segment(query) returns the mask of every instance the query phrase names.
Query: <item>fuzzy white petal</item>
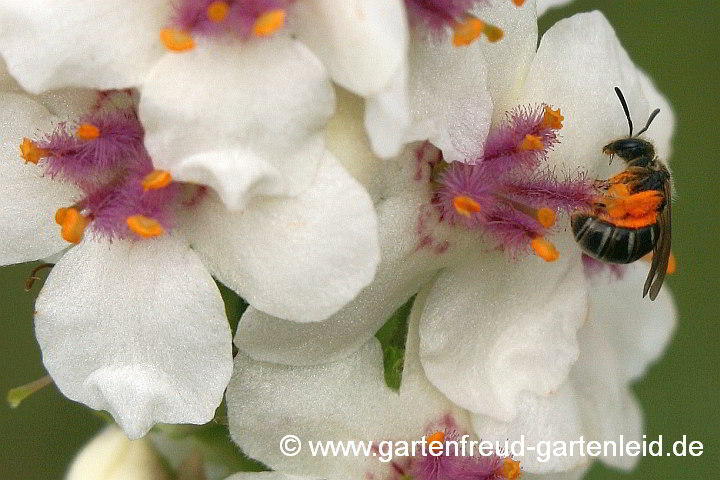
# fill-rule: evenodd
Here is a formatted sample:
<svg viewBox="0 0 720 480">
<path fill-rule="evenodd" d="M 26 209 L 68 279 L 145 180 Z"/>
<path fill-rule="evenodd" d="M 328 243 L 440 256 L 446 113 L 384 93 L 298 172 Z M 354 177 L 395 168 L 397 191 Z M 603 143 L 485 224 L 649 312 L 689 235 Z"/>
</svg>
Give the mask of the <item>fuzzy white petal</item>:
<svg viewBox="0 0 720 480">
<path fill-rule="evenodd" d="M 379 156 L 385 158 L 393 157 L 399 153 L 405 142 L 406 133 L 411 121 L 408 102 L 408 66 L 403 62 L 385 89 L 367 98 L 365 105 L 365 116 L 364 123 L 374 152 Z"/>
<path fill-rule="evenodd" d="M 405 60 L 408 38 L 405 10 L 401 0 L 352 0 L 340 2 L 336 0 L 306 0 L 297 5 L 291 16 L 291 26 L 299 40 L 307 44 L 326 66 L 335 83 L 363 97 L 370 97 L 385 89 Z"/>
<path fill-rule="evenodd" d="M 3 240 L 0 246 L 0 265 L 23 262 L 50 256 L 66 247 L 67 243 L 62 239 L 54 218 L 55 211 L 76 201 L 77 190 L 73 186 L 52 181 L 49 177 L 42 177 L 43 167 L 23 162 L 19 147 L 25 137 L 34 137 L 40 133 L 51 131 L 58 118 L 39 102 L 25 95 L 13 93 L 0 94 L 0 123 L 3 127 L 2 134 L 0 172 L 0 236 Z"/>
<path fill-rule="evenodd" d="M 536 57 L 532 63 L 523 95 L 524 102 L 544 102 L 560 108 L 565 118 L 561 141 L 549 156 L 552 165 L 561 165 L 571 171 L 579 167 L 588 170 L 591 177 L 606 178 L 610 173 L 607 156 L 602 154 L 602 147 L 610 141 L 628 135 L 628 125 L 622 108 L 613 88 L 619 86 L 627 100 L 637 132 L 644 124 L 651 109 L 643 89 L 642 75 L 619 42 L 611 26 L 600 12 L 590 12 L 576 15 L 558 22 L 543 35 Z M 667 130 L 655 130 L 652 126 L 644 137 L 654 139 L 661 135 L 667 135 Z M 621 167 L 619 160 L 616 169 Z"/>
<path fill-rule="evenodd" d="M 421 324 L 421 357 L 428 379 L 455 403 L 475 413 L 485 414 L 508 423 L 520 413 L 519 396 L 525 391 L 545 395 L 562 385 L 578 355 L 576 332 L 585 320 L 587 313 L 586 288 L 579 259 L 575 257 L 548 264 L 536 257 L 531 257 L 511 263 L 503 254 L 484 254 L 482 258 L 467 261 L 461 266 L 444 271 L 438 279 L 428 299 Z"/>
<path fill-rule="evenodd" d="M 274 318 L 251 307 L 245 313 L 241 320 L 234 343 L 254 359 L 298 365 L 305 365 L 337 359 L 360 347 L 380 328 L 390 315 L 432 278 L 434 274 L 446 263 L 447 259 L 428 250 L 417 250 L 416 223 L 420 217 L 419 205 L 421 201 L 415 193 L 408 193 L 390 198 L 378 206 L 380 241 L 382 259 L 374 280 L 350 303 L 337 313 L 323 322 L 314 324 L 297 324 Z"/>
<path fill-rule="evenodd" d="M 614 355 L 618 357 L 618 364 L 621 368 L 623 377 L 629 380 L 635 380 L 644 375 L 649 365 L 658 359 L 667 346 L 674 331 L 677 319 L 677 311 L 667 284 L 663 287 L 655 301 L 650 301 L 641 295 L 642 286 L 648 273 L 649 266 L 644 262 L 637 262 L 628 266 L 621 280 L 611 280 L 601 277 L 594 279 L 591 289 L 591 317 L 613 348 Z"/>
<path fill-rule="evenodd" d="M 519 415 L 511 422 L 502 422 L 483 415 L 473 415 L 473 427 L 477 437 L 495 442 L 502 442 L 507 439 L 512 442 L 524 440 L 526 446 L 536 446 L 540 449 L 545 448 L 541 442 L 567 442 L 579 440 L 583 434 L 583 425 L 579 402 L 571 386 L 566 383 L 550 395 L 540 397 L 529 393 L 522 394 L 518 404 Z M 589 463 L 589 459 L 576 454 L 572 456 L 552 455 L 552 451 L 532 451 L 528 449 L 525 456 L 518 456 L 524 470 L 533 473 L 549 473 L 566 471 Z"/>
<path fill-rule="evenodd" d="M 338 361 L 309 367 L 294 367 L 253 361 L 241 353 L 236 356 L 235 370 L 227 394 L 230 431 L 234 441 L 248 454 L 275 469 L 294 473 L 318 476 L 331 480 L 345 480 L 349 478 L 364 478 L 365 473 L 376 472 L 378 478 L 384 478 L 390 471 L 390 465 L 373 456 L 311 456 L 306 442 L 297 457 L 281 455 L 278 444 L 285 435 L 294 434 L 304 441 L 351 440 L 359 441 L 402 440 L 418 440 L 427 433 L 424 428 L 448 414 L 453 414 L 463 429 L 469 427 L 469 420 L 426 380 L 420 365 L 418 351 L 418 322 L 425 296 L 422 292 L 418 297 L 419 308 L 411 315 L 402 384 L 399 393 L 392 392 L 384 383 L 382 352 L 376 339 L 372 339 L 354 353 Z"/>
<path fill-rule="evenodd" d="M 301 44 L 286 37 L 250 41 L 244 45 L 218 43 L 181 54 L 167 53 L 155 66 L 142 90 L 139 113 L 146 131 L 145 144 L 156 168 L 169 170 L 175 179 L 209 185 L 215 189 L 229 208 L 240 209 L 255 195 L 297 195 L 311 182 L 323 153 L 322 129 L 332 114 L 334 106 L 333 90 L 324 68 L 313 54 Z"/>
<path fill-rule="evenodd" d="M 517 105 L 517 97 L 528 72 L 528 69 L 536 50 L 538 33 L 535 6 L 535 0 L 527 0 L 522 7 L 516 7 L 513 2 L 507 1 L 481 3 L 473 11 L 476 16 L 503 29 L 504 33 L 503 39 L 494 43 L 489 43 L 481 39 L 468 48 L 479 48 L 485 59 L 488 76 L 488 88 L 496 108 L 495 113 L 495 120 L 502 120 L 505 111 Z"/>
<path fill-rule="evenodd" d="M 433 40 L 418 40 L 412 44 L 410 52 L 411 73 L 409 91 L 411 106 L 412 123 L 406 141 L 428 141 L 443 151 L 443 157 L 447 162 L 459 161 L 468 162 L 476 160 L 482 156 L 484 142 L 489 130 L 493 104 L 487 86 L 488 74 L 483 56 L 477 49 L 452 47 L 449 42 L 438 43 Z"/>
<path fill-rule="evenodd" d="M 205 423 L 212 418 L 230 376 L 232 365 L 230 333 L 219 291 L 198 258 L 184 243 L 172 237 L 152 241 L 100 243 L 87 240 L 65 254 L 52 271 L 36 303 L 35 327 L 45 366 L 60 390 L 69 398 L 111 413 L 130 438 L 140 438 L 156 423 Z"/>
<path fill-rule="evenodd" d="M 673 109 L 668 100 L 662 93 L 658 91 L 656 86 L 652 80 L 645 72 L 638 70 L 642 90 L 651 110 L 659 108 L 661 113 L 656 117 L 648 131 L 648 137 L 653 138 L 656 154 L 667 164 L 671 161 L 672 147 L 671 143 L 676 121 L 675 114 Z"/>
<path fill-rule="evenodd" d="M 31 0 L 20 2 L 13 0 L 0 0 L 0 53 L 7 63 L 8 69 L 26 90 L 36 93 L 51 89 L 72 86 L 106 89 L 131 87 L 141 84 L 151 66 L 165 51 L 159 36 L 160 31 L 168 22 L 170 15 L 170 2 L 163 0 L 55 0 L 50 3 L 44 0 Z"/>
<path fill-rule="evenodd" d="M 192 245 L 216 278 L 236 291 L 256 308 L 277 316 L 298 321 L 320 321 L 335 313 L 372 280 L 380 258 L 376 216 L 371 200 L 362 187 L 347 173 L 333 156 L 327 152 L 313 184 L 298 197 L 273 199 L 257 198 L 242 212 L 229 212 L 219 202 L 208 199 L 191 212 L 184 227 Z"/>
</svg>

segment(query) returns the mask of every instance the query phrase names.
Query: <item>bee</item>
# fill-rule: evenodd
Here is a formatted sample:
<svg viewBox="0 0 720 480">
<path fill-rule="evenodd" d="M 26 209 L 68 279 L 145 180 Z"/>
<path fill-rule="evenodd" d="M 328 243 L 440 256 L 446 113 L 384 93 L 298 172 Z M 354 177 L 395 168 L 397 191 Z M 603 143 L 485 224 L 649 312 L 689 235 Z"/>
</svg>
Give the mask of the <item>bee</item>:
<svg viewBox="0 0 720 480">
<path fill-rule="evenodd" d="M 590 212 L 579 212 L 572 215 L 571 224 L 576 241 L 586 254 L 604 262 L 625 264 L 633 262 L 653 251 L 650 270 L 643 289 L 643 298 L 649 293 L 651 301 L 656 298 L 665 278 L 671 253 L 671 176 L 667 168 L 657 157 L 652 143 L 637 137 L 648 129 L 660 110 L 656 109 L 650 115 L 644 128 L 633 137 L 633 126 L 627 103 L 620 89 L 615 86 L 615 91 L 621 103 L 629 125 L 629 136 L 609 142 L 603 149 L 603 153 L 609 155 L 611 159 L 616 155 L 625 161 L 626 169 L 607 180 L 595 182 L 600 194 L 594 201 Z"/>
</svg>

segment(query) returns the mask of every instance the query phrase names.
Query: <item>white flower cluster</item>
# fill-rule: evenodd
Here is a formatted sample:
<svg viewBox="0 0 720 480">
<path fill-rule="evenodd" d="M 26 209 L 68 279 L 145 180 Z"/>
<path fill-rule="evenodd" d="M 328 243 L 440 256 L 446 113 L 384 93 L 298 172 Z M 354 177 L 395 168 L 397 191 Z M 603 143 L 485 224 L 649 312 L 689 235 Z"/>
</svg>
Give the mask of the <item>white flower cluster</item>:
<svg viewBox="0 0 720 480">
<path fill-rule="evenodd" d="M 489 134 L 515 107 L 552 105 L 563 109 L 561 137 L 548 156 L 548 169 L 607 179 L 611 172 L 601 147 L 628 128 L 612 87 L 621 86 L 634 117 L 645 118 L 655 106 L 663 111 L 647 134 L 662 159 L 669 158 L 674 119 L 668 103 L 626 54 L 604 16 L 594 11 L 558 22 L 538 42 L 537 13 L 562 2 L 403 0 L 268 0 L 244 2 L 182 0 L 0 0 L 0 115 L 3 124 L 0 169 L 0 265 L 45 259 L 54 265 L 36 301 L 35 327 L 47 371 L 64 396 L 109 413 L 129 438 L 140 439 L 157 423 L 205 423 L 213 419 L 225 393 L 231 438 L 244 452 L 276 473 L 239 473 L 231 479 L 384 479 L 445 480 L 362 457 L 282 456 L 277 444 L 288 432 L 309 439 L 414 440 L 439 422 L 479 439 L 554 440 L 640 438 L 643 416 L 628 387 L 661 354 L 673 331 L 676 313 L 666 288 L 655 302 L 644 301 L 638 291 L 649 266 L 635 263 L 618 280 L 602 274 L 589 278 L 569 232 L 555 235 L 562 254 L 553 264 L 531 255 L 511 260 L 469 230 L 436 218 L 422 149 L 428 145 L 448 163 L 480 159 Z M 81 453 L 69 478 L 81 478 L 122 456 L 122 478 L 165 478 L 168 474 L 147 443 L 126 444 L 116 430 L 107 430 L 88 449 L 107 444 L 106 454 Z M 438 9 L 467 3 L 468 12 L 448 25 L 445 34 L 473 24 L 502 29 L 502 40 L 455 47 L 426 18 L 411 17 L 415 3 Z M 402 377 L 398 392 L 386 385 L 382 346 L 374 335 L 396 311 L 414 297 L 403 352 Z M 529 456 L 518 459 L 529 478 L 580 478 L 589 465 L 587 457 L 558 457 L 542 463 Z M 217 280 L 250 304 L 239 320 L 234 342 Z M 217 26 L 233 20 L 239 28 L 252 18 L 242 36 Z M 632 458 L 606 457 L 609 466 L 632 468 Z M 137 145 L 132 143 L 127 124 L 141 129 Z"/>
</svg>

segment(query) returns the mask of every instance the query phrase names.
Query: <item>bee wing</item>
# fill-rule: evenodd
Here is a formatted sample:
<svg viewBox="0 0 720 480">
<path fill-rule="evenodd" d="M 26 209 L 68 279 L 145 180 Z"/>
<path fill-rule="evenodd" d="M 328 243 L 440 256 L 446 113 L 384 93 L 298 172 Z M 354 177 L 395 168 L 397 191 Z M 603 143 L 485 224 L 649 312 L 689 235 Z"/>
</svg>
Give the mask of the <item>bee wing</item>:
<svg viewBox="0 0 720 480">
<path fill-rule="evenodd" d="M 664 185 L 664 192 L 666 200 L 666 204 L 663 210 L 657 217 L 659 229 L 659 238 L 653 250 L 653 256 L 650 270 L 643 289 L 643 297 L 645 297 L 649 291 L 651 300 L 655 300 L 662 286 L 667 270 L 671 249 L 671 185 L 670 181 L 666 181 Z"/>
</svg>

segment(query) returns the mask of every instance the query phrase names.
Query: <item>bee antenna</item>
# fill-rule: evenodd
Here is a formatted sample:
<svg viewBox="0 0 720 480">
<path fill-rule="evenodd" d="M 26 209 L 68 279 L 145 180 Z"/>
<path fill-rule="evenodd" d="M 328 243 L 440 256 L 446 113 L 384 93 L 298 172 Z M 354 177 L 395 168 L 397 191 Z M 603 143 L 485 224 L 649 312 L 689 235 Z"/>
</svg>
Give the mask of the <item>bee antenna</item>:
<svg viewBox="0 0 720 480">
<path fill-rule="evenodd" d="M 651 113 L 645 126 L 641 131 L 637 132 L 636 136 L 638 136 L 645 132 L 658 114 L 659 114 L 660 110 L 661 109 L 657 108 Z"/>
<path fill-rule="evenodd" d="M 633 130 L 633 126 L 628 107 L 627 103 L 619 87 L 615 86 L 614 89 L 619 99 L 622 106 L 628 122 L 629 126 L 629 137 L 632 137 Z"/>
</svg>

